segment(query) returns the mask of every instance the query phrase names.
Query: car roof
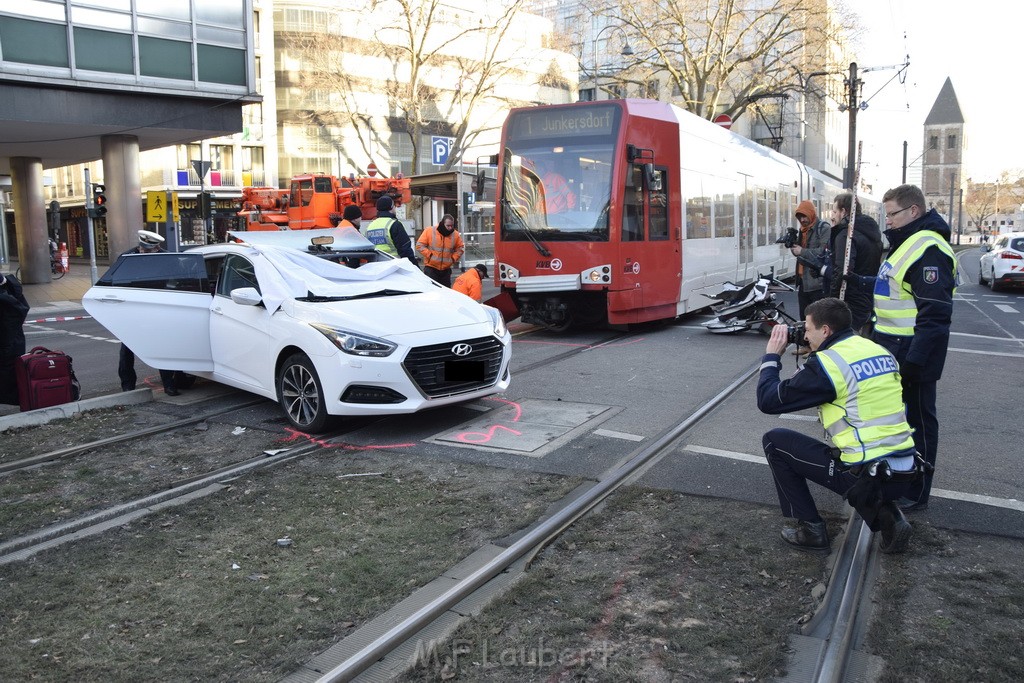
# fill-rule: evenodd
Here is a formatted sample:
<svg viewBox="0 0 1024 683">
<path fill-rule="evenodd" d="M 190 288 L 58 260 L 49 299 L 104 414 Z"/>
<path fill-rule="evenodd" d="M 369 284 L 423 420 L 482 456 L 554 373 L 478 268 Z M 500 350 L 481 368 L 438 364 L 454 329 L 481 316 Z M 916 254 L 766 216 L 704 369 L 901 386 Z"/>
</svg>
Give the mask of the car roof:
<svg viewBox="0 0 1024 683">
<path fill-rule="evenodd" d="M 335 252 L 358 251 L 367 251 L 375 249 L 374 245 L 353 227 L 322 229 L 266 231 L 228 231 L 227 236 L 229 240 L 256 246 L 271 246 L 293 248 L 306 253 L 315 240 L 325 243 Z"/>
</svg>

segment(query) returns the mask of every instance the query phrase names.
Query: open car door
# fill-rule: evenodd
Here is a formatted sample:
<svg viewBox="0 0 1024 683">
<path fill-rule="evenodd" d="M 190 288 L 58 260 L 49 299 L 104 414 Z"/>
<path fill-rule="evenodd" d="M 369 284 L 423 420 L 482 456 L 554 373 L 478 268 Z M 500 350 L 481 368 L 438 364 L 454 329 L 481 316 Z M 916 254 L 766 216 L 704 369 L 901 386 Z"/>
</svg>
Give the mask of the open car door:
<svg viewBox="0 0 1024 683">
<path fill-rule="evenodd" d="M 210 372 L 213 368 L 211 353 L 209 316 L 212 296 L 202 253 L 159 253 L 149 254 L 127 254 L 121 256 L 83 297 L 83 306 L 90 315 L 126 345 L 145 363 L 158 369 L 192 372 Z"/>
</svg>

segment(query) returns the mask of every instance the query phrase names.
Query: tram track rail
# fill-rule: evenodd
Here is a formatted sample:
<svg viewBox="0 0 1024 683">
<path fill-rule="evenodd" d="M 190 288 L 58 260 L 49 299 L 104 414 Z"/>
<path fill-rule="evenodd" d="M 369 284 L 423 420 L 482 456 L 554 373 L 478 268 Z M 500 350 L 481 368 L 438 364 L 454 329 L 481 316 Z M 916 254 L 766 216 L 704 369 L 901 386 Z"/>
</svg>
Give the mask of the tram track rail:
<svg viewBox="0 0 1024 683">
<path fill-rule="evenodd" d="M 278 466 L 316 452 L 322 448 L 322 443 L 308 443 L 290 448 L 264 452 L 247 460 L 175 482 L 164 490 L 121 503 L 0 543 L 0 565 L 22 560 L 40 551 L 54 547 L 71 539 L 94 534 L 138 518 L 155 511 L 194 499 L 221 490 L 226 483 L 258 469 Z M 338 432 L 325 437 L 321 441 L 337 437 L 345 432 Z"/>
<path fill-rule="evenodd" d="M 43 464 L 69 458 L 96 449 L 123 443 L 193 425 L 213 418 L 260 404 L 267 399 L 252 399 L 201 415 L 141 429 L 85 443 L 0 464 L 0 475 L 23 470 Z"/>
</svg>

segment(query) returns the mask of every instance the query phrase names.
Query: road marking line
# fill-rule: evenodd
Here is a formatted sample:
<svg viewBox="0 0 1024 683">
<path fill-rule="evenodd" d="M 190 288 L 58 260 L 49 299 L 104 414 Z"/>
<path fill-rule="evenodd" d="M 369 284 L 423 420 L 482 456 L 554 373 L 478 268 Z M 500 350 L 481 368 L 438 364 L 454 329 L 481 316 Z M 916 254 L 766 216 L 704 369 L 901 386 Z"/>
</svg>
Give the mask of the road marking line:
<svg viewBox="0 0 1024 683">
<path fill-rule="evenodd" d="M 1019 312 L 1012 306 L 1007 304 L 996 303 L 994 304 L 996 308 L 1004 312 L 1009 313 L 1015 314 Z"/>
<path fill-rule="evenodd" d="M 984 351 L 949 347 L 948 351 L 953 351 L 983 355 L 1024 358 L 1024 354 L 1003 352 Z"/>
<path fill-rule="evenodd" d="M 749 462 L 752 462 L 767 465 L 767 460 L 762 456 L 755 456 L 744 453 L 735 452 L 712 448 L 687 444 L 682 450 L 698 453 L 710 455 Z"/>
<path fill-rule="evenodd" d="M 1008 337 L 1001 337 L 989 335 L 982 335 L 969 333 L 955 332 L 950 332 L 951 336 L 958 336 L 982 339 L 994 340 L 998 341 L 1019 342 L 1024 341 L 1024 338 Z M 1024 324 L 1023 320 L 1021 324 Z"/>
<path fill-rule="evenodd" d="M 980 494 L 976 494 L 933 488 L 929 494 L 934 497 L 956 500 L 1024 512 L 1024 501 L 1011 498 L 1002 498 Z M 767 461 L 764 457 L 689 444 L 681 450 L 696 453 L 767 465 Z"/>
<path fill-rule="evenodd" d="M 611 430 L 602 429 L 598 429 L 593 432 L 595 435 L 637 442 L 645 440 L 643 436 L 620 432 Z"/>
<path fill-rule="evenodd" d="M 932 496 L 981 504 L 990 506 L 1016 510 L 1024 512 L 1024 502 L 1014 499 L 1009 499 L 977 494 L 973 494 L 947 490 L 932 488 L 930 495 Z"/>
</svg>

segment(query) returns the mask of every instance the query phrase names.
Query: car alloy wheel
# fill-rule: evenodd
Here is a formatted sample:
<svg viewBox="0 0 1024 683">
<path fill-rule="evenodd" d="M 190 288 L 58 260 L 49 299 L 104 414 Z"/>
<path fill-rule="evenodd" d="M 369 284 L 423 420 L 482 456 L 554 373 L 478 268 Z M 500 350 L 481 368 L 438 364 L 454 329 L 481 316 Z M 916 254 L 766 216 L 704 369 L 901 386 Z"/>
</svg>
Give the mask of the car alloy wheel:
<svg viewBox="0 0 1024 683">
<path fill-rule="evenodd" d="M 299 353 L 288 357 L 279 370 L 277 382 L 278 395 L 280 404 L 292 425 L 305 432 L 323 432 L 329 418 L 325 405 L 321 383 L 310 359 L 304 354 Z"/>
</svg>

